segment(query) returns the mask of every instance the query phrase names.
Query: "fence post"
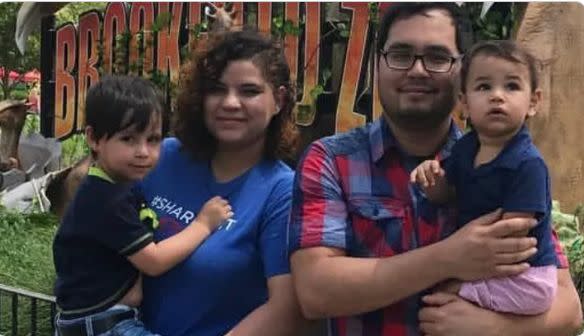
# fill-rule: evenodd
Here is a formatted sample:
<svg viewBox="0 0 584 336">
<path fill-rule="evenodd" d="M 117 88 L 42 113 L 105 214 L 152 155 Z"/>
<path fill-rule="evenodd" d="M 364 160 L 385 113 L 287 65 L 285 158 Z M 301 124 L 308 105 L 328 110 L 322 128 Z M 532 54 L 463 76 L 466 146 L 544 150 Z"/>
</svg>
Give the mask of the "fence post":
<svg viewBox="0 0 584 336">
<path fill-rule="evenodd" d="M 6 328 L 0 327 L 0 335 L 7 335 L 18 336 L 19 330 L 28 335 L 36 335 L 40 332 L 45 335 L 50 328 L 52 336 L 55 332 L 54 319 L 57 311 L 55 297 L 22 289 L 12 287 L 0 284 L 0 322 L 2 322 L 1 316 L 11 314 L 10 318 L 12 322 L 11 326 L 5 324 Z M 30 330 L 26 330 L 21 325 L 19 329 L 19 303 L 22 305 L 20 311 L 21 313 L 30 312 Z M 46 309 L 50 309 L 50 327 L 43 324 L 39 330 L 38 322 L 39 320 L 39 301 L 44 306 L 41 321 L 45 321 Z M 6 302 L 11 301 L 11 307 L 5 311 L 7 312 L 2 315 L 2 301 Z M 30 311 L 26 305 L 29 301 L 26 299 L 30 299 Z M 2 300 L 3 297 L 10 297 L 10 300 Z M 19 296 L 24 299 L 26 300 L 19 300 Z"/>
<path fill-rule="evenodd" d="M 18 334 L 18 294 L 16 293 L 12 293 L 12 334 L 13 336 L 17 336 Z"/>
<path fill-rule="evenodd" d="M 36 298 L 31 298 L 31 307 L 30 311 L 31 317 L 30 324 L 31 322 L 31 335 L 34 336 L 36 335 L 37 327 L 36 329 L 37 309 L 37 302 Z"/>
<path fill-rule="evenodd" d="M 42 94 L 40 113 L 40 130 L 42 135 L 48 138 L 54 136 L 55 101 L 55 80 L 54 76 L 55 44 L 55 18 L 53 14 L 48 16 L 42 17 L 41 22 L 41 96 Z"/>
</svg>

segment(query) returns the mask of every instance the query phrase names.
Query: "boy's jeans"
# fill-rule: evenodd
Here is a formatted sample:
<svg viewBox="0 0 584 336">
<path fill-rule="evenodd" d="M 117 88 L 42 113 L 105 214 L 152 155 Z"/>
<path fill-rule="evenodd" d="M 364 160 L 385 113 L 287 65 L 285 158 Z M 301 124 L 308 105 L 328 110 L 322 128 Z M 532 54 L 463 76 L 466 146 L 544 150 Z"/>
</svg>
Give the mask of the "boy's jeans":
<svg viewBox="0 0 584 336">
<path fill-rule="evenodd" d="M 85 326 L 83 333 L 79 335 L 77 334 L 70 336 L 159 336 L 161 335 L 154 334 L 147 330 L 142 322 L 138 318 L 138 310 L 124 305 L 116 305 L 102 312 L 87 316 L 69 320 L 61 319 L 58 314 L 56 321 L 56 336 L 63 335 L 68 335 L 67 331 L 67 327 L 83 325 Z M 93 329 L 93 322 L 108 318 L 129 311 L 134 311 L 134 318 L 126 319 L 119 322 L 110 329 L 102 333 L 98 333 L 99 331 Z"/>
</svg>

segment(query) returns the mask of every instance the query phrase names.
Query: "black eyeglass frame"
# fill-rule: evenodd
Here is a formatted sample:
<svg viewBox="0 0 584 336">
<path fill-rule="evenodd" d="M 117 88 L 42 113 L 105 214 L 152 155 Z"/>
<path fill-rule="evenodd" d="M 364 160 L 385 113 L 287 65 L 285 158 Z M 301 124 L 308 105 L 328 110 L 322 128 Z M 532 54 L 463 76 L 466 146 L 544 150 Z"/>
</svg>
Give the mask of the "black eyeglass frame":
<svg viewBox="0 0 584 336">
<path fill-rule="evenodd" d="M 427 72 L 438 73 L 445 73 L 449 72 L 456 61 L 463 58 L 465 55 L 453 56 L 447 55 L 449 56 L 443 55 L 451 60 L 447 69 L 438 71 L 429 69 L 426 65 L 425 57 L 429 56 L 429 54 L 412 54 L 413 58 L 410 65 L 407 67 L 398 67 L 390 65 L 387 57 L 389 53 L 395 52 L 399 52 L 390 50 L 386 51 L 382 50 L 377 51 L 381 57 L 382 56 L 384 60 L 387 67 L 391 69 L 397 70 L 401 70 L 406 71 L 411 69 L 414 65 L 418 59 L 420 59 L 424 68 Z"/>
</svg>

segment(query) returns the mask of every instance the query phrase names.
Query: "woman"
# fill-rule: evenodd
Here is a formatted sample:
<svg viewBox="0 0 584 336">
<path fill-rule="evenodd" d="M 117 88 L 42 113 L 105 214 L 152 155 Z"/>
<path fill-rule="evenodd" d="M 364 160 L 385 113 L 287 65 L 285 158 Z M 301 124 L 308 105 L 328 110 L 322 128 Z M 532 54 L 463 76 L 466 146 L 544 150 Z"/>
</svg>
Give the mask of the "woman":
<svg viewBox="0 0 584 336">
<path fill-rule="evenodd" d="M 206 51 L 194 55 L 194 59 L 186 66 L 178 100 L 174 131 L 176 137 L 164 140 L 159 165 L 144 181 L 142 187 L 151 208 L 157 212 L 161 224 L 155 233 L 155 240 L 164 239 L 182 230 L 197 214 L 206 199 L 218 195 L 228 200 L 235 215 L 220 227 L 185 261 L 161 277 L 145 279 L 143 309 L 145 324 L 155 332 L 166 336 L 268 335 L 296 335 L 301 316 L 293 291 L 286 251 L 286 229 L 291 197 L 293 172 L 280 160 L 291 155 L 297 142 L 297 132 L 291 114 L 295 99 L 288 66 L 280 46 L 255 31 L 228 32 L 211 42 Z"/>
</svg>

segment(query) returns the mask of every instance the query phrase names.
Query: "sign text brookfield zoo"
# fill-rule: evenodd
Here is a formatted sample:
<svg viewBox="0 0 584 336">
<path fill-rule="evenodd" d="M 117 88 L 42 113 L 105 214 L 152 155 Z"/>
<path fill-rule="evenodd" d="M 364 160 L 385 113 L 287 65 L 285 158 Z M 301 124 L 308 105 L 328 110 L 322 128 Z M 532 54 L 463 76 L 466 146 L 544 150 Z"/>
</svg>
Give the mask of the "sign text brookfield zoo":
<svg viewBox="0 0 584 336">
<path fill-rule="evenodd" d="M 83 104 L 89 84 L 99 81 L 98 67 L 110 75 L 120 61 L 129 64 L 128 72 L 142 75 L 156 72 L 167 75 L 173 83 L 177 83 L 181 61 L 181 49 L 193 38 L 204 39 L 206 32 L 196 36 L 190 32 L 204 21 L 204 3 L 163 3 L 145 2 L 133 3 L 129 7 L 122 3 L 109 3 L 103 13 L 92 11 L 81 15 L 77 26 L 70 23 L 61 26 L 56 30 L 54 134 L 56 138 L 62 139 L 82 130 L 84 121 Z M 310 129 L 316 119 L 315 106 L 310 90 L 319 84 L 319 74 L 332 60 L 321 56 L 321 51 L 327 42 L 321 31 L 325 25 L 324 4 L 316 2 L 275 4 L 265 2 L 257 4 L 257 28 L 263 32 L 270 32 L 273 24 L 273 6 L 283 6 L 283 19 L 297 25 L 302 22 L 300 34 L 284 34 L 285 53 L 294 78 L 298 79 L 298 89 L 302 93 L 297 102 L 297 123 Z M 348 3 L 342 2 L 339 9 L 350 16 L 345 52 L 340 59 L 344 59 L 338 87 L 333 89 L 337 94 L 336 111 L 325 111 L 334 114 L 334 132 L 341 132 L 364 124 L 368 117 L 364 114 L 355 112 L 355 108 L 362 92 L 371 92 L 371 98 L 367 107 L 369 118 L 375 118 L 381 114 L 381 108 L 378 102 L 374 64 L 371 51 L 374 46 L 374 35 L 371 31 L 369 3 Z M 237 14 L 235 25 L 241 25 L 244 20 L 248 3 L 233 3 Z M 125 33 L 127 37 L 125 54 L 120 55 L 115 46 Z M 155 31 L 150 29 L 158 17 L 166 15 L 169 21 Z M 386 8 L 388 3 L 380 4 L 379 12 Z"/>
</svg>

